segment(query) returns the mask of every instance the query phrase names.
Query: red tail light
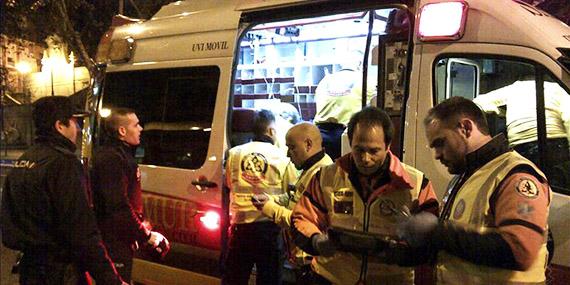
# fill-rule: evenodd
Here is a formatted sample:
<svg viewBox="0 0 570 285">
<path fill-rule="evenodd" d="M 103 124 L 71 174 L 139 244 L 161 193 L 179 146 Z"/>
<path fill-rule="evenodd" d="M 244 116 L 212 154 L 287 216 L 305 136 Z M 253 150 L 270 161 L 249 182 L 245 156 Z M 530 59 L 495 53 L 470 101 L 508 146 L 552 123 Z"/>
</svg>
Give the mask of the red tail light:
<svg viewBox="0 0 570 285">
<path fill-rule="evenodd" d="M 206 211 L 199 219 L 203 226 L 207 229 L 212 230 L 216 230 L 220 228 L 220 221 L 221 219 L 219 213 L 218 213 L 214 211 Z"/>
</svg>

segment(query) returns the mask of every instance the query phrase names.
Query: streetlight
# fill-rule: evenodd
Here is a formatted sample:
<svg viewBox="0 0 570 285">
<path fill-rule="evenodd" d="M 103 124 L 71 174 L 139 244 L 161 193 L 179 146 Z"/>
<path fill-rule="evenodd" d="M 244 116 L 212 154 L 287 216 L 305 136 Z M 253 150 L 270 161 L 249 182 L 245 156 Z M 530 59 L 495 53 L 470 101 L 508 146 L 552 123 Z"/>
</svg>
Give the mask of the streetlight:
<svg viewBox="0 0 570 285">
<path fill-rule="evenodd" d="M 71 69 L 72 71 L 72 78 L 73 90 L 73 94 L 77 93 L 76 92 L 75 79 L 75 57 L 72 50 L 69 56 Z"/>
<path fill-rule="evenodd" d="M 21 85 L 21 89 L 24 94 L 23 98 L 24 102 L 22 103 L 26 103 L 27 95 L 27 86 L 26 76 L 32 71 L 32 67 L 28 61 L 21 61 L 17 63 L 16 62 L 15 67 L 16 69 L 20 75 L 22 79 Z"/>
</svg>

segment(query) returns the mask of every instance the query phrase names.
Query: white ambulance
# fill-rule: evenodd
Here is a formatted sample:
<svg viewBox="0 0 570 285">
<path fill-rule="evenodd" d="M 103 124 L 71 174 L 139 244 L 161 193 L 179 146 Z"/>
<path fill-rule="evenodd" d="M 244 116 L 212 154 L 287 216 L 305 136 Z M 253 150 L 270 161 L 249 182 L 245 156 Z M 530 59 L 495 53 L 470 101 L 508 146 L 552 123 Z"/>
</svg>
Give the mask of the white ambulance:
<svg viewBox="0 0 570 285">
<path fill-rule="evenodd" d="M 228 194 L 222 183 L 224 154 L 230 147 L 247 140 L 251 133 L 251 109 L 286 105 L 297 110 L 301 120 L 312 121 L 316 113 L 315 89 L 323 78 L 342 69 L 355 57 L 346 55 L 358 50 L 361 55 L 359 73 L 362 79 L 362 105 L 373 104 L 387 110 L 397 128 L 392 151 L 406 163 L 419 168 L 432 180 L 440 198 L 444 195 L 450 176 L 442 165 L 434 159 L 425 137 L 422 121 L 430 107 L 453 95 L 496 104 L 488 109 L 493 135 L 504 131 L 513 147 L 527 153 L 549 175 L 554 193 L 550 211 L 550 224 L 555 240 L 555 250 L 552 268 L 557 285 L 570 279 L 570 163 L 568 145 L 570 133 L 570 28 L 555 18 L 521 1 L 511 0 L 416 0 L 334 1 L 270 0 L 194 0 L 174 2 L 163 7 L 150 19 L 115 28 L 101 46 L 106 68 L 104 79 L 96 84 L 92 109 L 99 111 L 112 107 L 129 107 L 136 111 L 143 124 L 142 143 L 136 155 L 141 168 L 145 213 L 155 227 L 169 238 L 173 246 L 168 258 L 161 263 L 136 258 L 134 273 L 135 281 L 150 284 L 217 284 L 220 276 L 218 261 L 226 238 Z M 517 133 L 516 113 L 525 113 L 532 126 L 523 134 Z M 97 123 L 92 123 L 85 133 L 89 143 L 96 144 L 98 137 Z M 501 93 L 502 98 L 490 100 L 492 94 Z"/>
</svg>

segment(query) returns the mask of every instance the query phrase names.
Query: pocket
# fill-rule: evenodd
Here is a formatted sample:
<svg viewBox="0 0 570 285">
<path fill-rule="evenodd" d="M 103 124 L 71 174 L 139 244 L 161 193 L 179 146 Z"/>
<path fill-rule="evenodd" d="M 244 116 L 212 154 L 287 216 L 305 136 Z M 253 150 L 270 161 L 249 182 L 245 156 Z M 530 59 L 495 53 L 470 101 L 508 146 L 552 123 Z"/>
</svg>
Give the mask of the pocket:
<svg viewBox="0 0 570 285">
<path fill-rule="evenodd" d="M 333 196 L 332 200 L 333 206 L 333 210 L 335 214 L 339 214 L 354 215 L 354 191 L 348 188 L 341 188 L 333 192 Z"/>
</svg>

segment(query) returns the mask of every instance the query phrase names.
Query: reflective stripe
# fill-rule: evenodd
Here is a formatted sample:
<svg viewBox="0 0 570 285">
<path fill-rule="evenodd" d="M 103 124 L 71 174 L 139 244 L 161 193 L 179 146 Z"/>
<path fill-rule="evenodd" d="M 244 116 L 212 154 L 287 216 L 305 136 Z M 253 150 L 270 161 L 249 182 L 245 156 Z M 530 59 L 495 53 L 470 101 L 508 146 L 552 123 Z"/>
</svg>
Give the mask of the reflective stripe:
<svg viewBox="0 0 570 285">
<path fill-rule="evenodd" d="M 361 255 L 342 252 L 337 252 L 334 256 L 329 258 L 318 256 L 313 260 L 313 268 L 315 272 L 336 284 L 355 284 L 358 280 L 361 272 L 366 272 L 366 282 L 370 284 L 413 284 L 414 280 L 413 267 L 402 267 L 380 263 L 373 259 L 368 258 L 368 262 L 364 263 Z M 335 164 L 321 168 L 320 186 L 327 203 L 328 214 L 331 226 L 355 230 L 363 230 L 365 204 L 350 181 L 348 174 Z M 423 178 L 423 173 L 411 167 L 402 164 L 402 170 L 410 177 L 413 184 L 413 189 L 398 189 L 381 193 L 369 205 L 370 213 L 369 232 L 395 236 L 397 222 L 392 212 L 382 212 L 382 203 L 391 203 L 392 207 L 400 208 L 404 206 L 411 208 L 412 202 L 418 198 Z M 394 282 L 386 283 L 386 279 Z"/>
</svg>

